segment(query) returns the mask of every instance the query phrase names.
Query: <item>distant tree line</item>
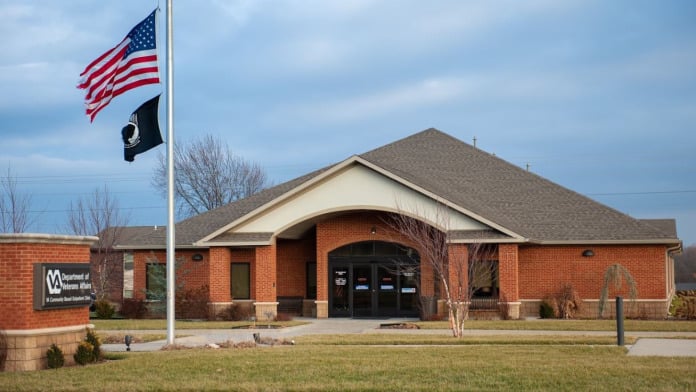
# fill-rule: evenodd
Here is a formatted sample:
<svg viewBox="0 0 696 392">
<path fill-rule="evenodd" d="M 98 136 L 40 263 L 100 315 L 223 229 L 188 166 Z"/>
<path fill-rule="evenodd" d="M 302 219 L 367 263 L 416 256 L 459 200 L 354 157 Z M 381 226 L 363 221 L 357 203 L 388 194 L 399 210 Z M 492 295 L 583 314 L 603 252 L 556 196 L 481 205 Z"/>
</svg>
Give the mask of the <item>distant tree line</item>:
<svg viewBox="0 0 696 392">
<path fill-rule="evenodd" d="M 685 248 L 681 255 L 675 257 L 675 281 L 681 283 L 696 283 L 696 243 Z"/>
</svg>

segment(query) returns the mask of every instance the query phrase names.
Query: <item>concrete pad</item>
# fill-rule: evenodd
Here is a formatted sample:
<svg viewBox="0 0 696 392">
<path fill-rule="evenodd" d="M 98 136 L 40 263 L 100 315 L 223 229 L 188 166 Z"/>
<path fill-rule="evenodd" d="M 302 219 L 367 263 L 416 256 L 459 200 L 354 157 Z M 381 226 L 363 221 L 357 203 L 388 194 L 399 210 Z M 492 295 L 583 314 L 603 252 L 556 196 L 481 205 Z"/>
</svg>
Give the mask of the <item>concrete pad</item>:
<svg viewBox="0 0 696 392">
<path fill-rule="evenodd" d="M 629 350 L 628 355 L 633 356 L 692 356 L 696 357 L 696 340 L 686 339 L 667 339 L 641 338 L 636 341 Z"/>
</svg>

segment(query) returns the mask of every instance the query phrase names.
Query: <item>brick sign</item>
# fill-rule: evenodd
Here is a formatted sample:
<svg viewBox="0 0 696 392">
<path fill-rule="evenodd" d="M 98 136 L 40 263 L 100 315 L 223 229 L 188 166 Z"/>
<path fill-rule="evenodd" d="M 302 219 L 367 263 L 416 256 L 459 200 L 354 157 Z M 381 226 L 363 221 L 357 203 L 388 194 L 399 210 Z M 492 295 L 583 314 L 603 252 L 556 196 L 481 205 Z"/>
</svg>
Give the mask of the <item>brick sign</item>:
<svg viewBox="0 0 696 392">
<path fill-rule="evenodd" d="M 33 283 L 34 293 L 34 309 L 38 310 L 62 308 L 84 307 L 90 305 L 92 288 L 89 263 L 39 263 L 34 265 L 34 279 Z"/>
</svg>

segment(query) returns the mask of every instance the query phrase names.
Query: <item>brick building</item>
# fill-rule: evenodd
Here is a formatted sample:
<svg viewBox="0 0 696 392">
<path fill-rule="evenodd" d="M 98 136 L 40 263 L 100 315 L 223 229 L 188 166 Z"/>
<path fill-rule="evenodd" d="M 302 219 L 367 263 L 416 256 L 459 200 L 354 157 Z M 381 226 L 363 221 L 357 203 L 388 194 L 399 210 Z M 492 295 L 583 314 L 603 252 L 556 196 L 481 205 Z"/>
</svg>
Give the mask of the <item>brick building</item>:
<svg viewBox="0 0 696 392">
<path fill-rule="evenodd" d="M 638 285 L 638 299 L 630 309 L 638 316 L 657 318 L 665 317 L 674 288 L 673 254 L 681 249 L 674 220 L 637 220 L 513 165 L 435 129 L 427 130 L 263 191 L 255 195 L 176 223 L 177 267 L 186 289 L 209 286 L 209 305 L 217 310 L 234 302 L 250 304 L 260 319 L 290 309 L 316 317 L 417 316 L 422 298 L 435 305 L 441 296 L 429 260 L 421 260 L 419 249 L 387 224 L 392 214 L 407 214 L 446 233 L 451 255 L 466 254 L 472 244 L 486 244 L 492 251 L 491 261 L 497 264 L 495 277 L 477 291 L 476 299 L 487 299 L 512 317 L 537 316 L 541 299 L 558 292 L 563 284 L 571 284 L 584 301 L 583 316 L 596 317 L 604 271 L 616 262 L 628 269 Z M 133 260 L 133 294 L 145 299 L 145 289 L 158 284 L 156 264 L 165 262 L 165 228 L 153 228 L 119 245 Z M 447 212 L 447 225 L 433 218 L 444 208 Z"/>
</svg>

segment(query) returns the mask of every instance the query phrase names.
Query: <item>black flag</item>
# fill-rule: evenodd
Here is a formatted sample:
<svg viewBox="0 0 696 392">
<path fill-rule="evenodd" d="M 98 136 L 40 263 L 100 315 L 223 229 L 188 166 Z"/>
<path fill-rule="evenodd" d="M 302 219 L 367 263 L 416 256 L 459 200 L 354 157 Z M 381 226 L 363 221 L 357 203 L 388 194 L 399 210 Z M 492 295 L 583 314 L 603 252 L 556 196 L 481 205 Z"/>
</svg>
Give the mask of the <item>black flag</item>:
<svg viewBox="0 0 696 392">
<path fill-rule="evenodd" d="M 124 144 L 124 159 L 129 162 L 134 161 L 135 155 L 142 153 L 158 145 L 163 143 L 158 122 L 158 109 L 159 95 L 146 102 L 136 109 L 131 115 L 128 124 L 121 131 Z"/>
</svg>

